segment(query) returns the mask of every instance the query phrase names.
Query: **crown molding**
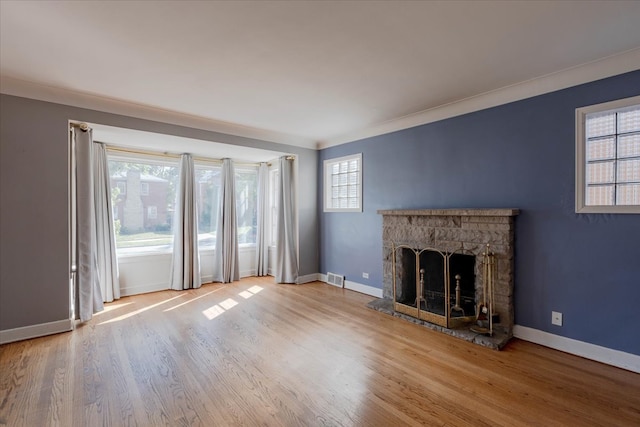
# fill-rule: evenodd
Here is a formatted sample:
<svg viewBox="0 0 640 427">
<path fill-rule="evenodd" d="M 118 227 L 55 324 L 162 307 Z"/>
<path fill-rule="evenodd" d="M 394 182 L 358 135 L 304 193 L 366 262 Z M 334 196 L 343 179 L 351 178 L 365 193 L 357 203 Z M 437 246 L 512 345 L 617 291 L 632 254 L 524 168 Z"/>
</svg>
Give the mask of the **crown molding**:
<svg viewBox="0 0 640 427">
<path fill-rule="evenodd" d="M 640 69 L 640 47 L 628 51 L 540 77 L 467 98 L 340 135 L 321 141 L 317 141 L 289 134 L 250 127 L 143 105 L 111 98 L 41 84 L 6 76 L 0 76 L 0 93 L 73 106 L 204 130 L 296 146 L 311 149 L 322 149 L 418 126 L 528 98 Z"/>
<path fill-rule="evenodd" d="M 574 86 L 640 69 L 640 47 L 631 50 L 567 69 L 457 101 L 412 114 L 341 135 L 318 142 L 317 148 L 322 149 L 418 126 L 469 113 L 548 93 Z"/>
<path fill-rule="evenodd" d="M 167 110 L 106 97 L 32 82 L 7 76 L 0 76 L 0 92 L 4 94 L 105 112 L 193 128 L 272 142 L 291 145 L 311 149 L 316 149 L 316 141 L 309 139 L 285 133 L 250 127 L 188 114 Z"/>
</svg>

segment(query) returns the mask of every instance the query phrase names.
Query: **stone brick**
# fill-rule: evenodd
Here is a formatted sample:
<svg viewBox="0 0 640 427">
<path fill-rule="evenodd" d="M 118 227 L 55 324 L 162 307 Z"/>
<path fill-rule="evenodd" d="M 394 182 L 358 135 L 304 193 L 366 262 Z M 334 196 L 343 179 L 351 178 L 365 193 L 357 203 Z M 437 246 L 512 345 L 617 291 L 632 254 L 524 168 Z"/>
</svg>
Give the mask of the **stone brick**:
<svg viewBox="0 0 640 427">
<path fill-rule="evenodd" d="M 438 227 L 449 228 L 459 228 L 461 225 L 461 217 L 457 216 L 416 216 L 414 222 L 416 226 Z"/>
<path fill-rule="evenodd" d="M 489 231 L 496 230 L 504 231 L 508 231 L 511 229 L 511 225 L 507 223 L 490 223 L 468 222 L 463 223 L 461 228 L 465 229 Z"/>
<path fill-rule="evenodd" d="M 467 216 L 462 218 L 463 225 L 465 223 L 473 223 L 496 224 L 513 224 L 513 217 L 505 217 L 499 216 L 501 217 L 487 216 Z"/>
</svg>

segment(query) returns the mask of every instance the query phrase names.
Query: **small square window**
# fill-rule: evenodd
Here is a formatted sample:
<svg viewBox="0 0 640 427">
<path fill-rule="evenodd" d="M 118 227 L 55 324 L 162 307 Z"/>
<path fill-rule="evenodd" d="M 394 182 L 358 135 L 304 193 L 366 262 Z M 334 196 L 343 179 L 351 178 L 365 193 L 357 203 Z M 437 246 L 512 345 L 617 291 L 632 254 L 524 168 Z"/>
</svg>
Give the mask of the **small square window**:
<svg viewBox="0 0 640 427">
<path fill-rule="evenodd" d="M 640 213 L 640 96 L 576 109 L 576 213 Z"/>
<path fill-rule="evenodd" d="M 140 185 L 140 192 L 142 196 L 148 196 L 149 194 L 149 183 L 143 182 Z"/>
<path fill-rule="evenodd" d="M 362 212 L 362 153 L 324 161 L 324 212 Z"/>
</svg>

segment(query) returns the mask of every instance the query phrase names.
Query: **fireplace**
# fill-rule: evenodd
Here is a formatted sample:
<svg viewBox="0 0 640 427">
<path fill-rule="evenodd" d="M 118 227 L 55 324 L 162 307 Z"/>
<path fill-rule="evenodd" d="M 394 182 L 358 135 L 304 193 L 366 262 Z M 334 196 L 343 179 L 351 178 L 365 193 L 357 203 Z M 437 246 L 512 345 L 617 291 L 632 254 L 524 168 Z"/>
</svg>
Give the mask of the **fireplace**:
<svg viewBox="0 0 640 427">
<path fill-rule="evenodd" d="M 514 218 L 520 212 L 516 209 L 425 209 L 421 210 L 390 210 L 378 211 L 383 217 L 383 299 L 371 302 L 371 307 L 452 335 L 495 348 L 501 348 L 512 335 L 514 322 L 513 299 L 514 276 L 513 272 L 514 250 Z"/>
<path fill-rule="evenodd" d="M 475 256 L 459 253 L 452 254 L 432 249 L 410 248 L 404 245 L 398 245 L 393 248 L 392 259 L 393 274 L 394 310 L 444 327 L 456 327 L 472 321 L 476 318 L 475 263 Z"/>
</svg>

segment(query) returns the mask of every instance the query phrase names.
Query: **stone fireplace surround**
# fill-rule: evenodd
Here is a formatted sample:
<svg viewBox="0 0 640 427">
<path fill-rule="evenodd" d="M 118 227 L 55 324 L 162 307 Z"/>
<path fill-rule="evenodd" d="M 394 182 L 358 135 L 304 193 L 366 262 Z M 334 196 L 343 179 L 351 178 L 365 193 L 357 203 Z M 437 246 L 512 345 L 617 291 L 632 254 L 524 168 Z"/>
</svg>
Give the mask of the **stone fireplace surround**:
<svg viewBox="0 0 640 427">
<path fill-rule="evenodd" d="M 422 209 L 418 210 L 378 210 L 383 217 L 383 298 L 372 301 L 369 306 L 375 309 L 475 343 L 496 349 L 502 348 L 513 335 L 514 315 L 513 302 L 514 272 L 514 219 L 519 213 L 519 209 Z M 494 311 L 500 315 L 500 323 L 494 326 L 494 336 L 487 336 L 471 332 L 468 327 L 449 329 L 393 311 L 393 294 L 392 249 L 394 245 L 404 244 L 418 249 L 431 248 L 443 251 L 463 253 L 475 255 L 476 262 L 475 271 L 477 296 L 482 293 L 482 254 L 488 243 L 497 260 L 497 276 L 494 282 Z"/>
</svg>

